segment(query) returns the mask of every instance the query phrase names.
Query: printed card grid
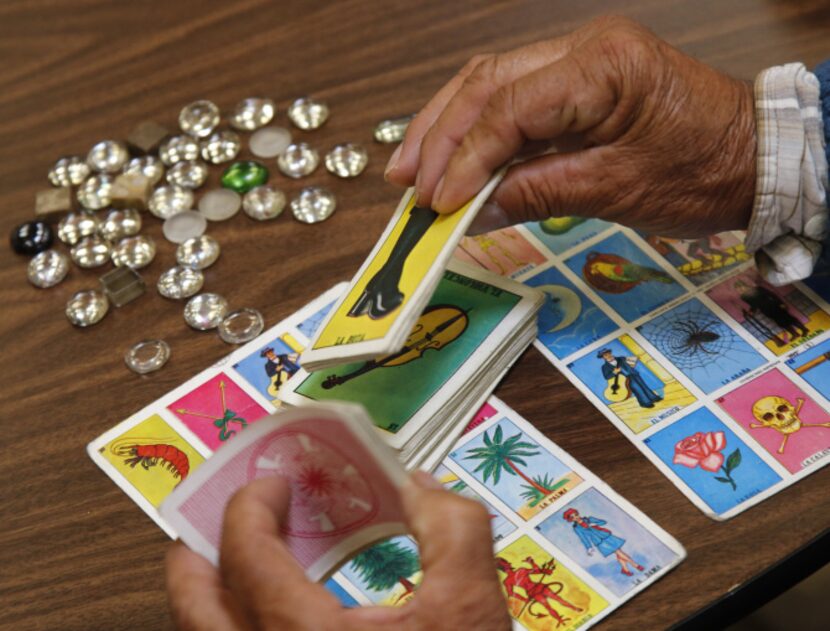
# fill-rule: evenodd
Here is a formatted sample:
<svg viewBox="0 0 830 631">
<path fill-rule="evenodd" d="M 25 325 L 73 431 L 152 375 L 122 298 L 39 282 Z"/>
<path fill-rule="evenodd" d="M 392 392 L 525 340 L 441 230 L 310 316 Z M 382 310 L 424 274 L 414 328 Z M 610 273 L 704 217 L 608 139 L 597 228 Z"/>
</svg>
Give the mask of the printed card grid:
<svg viewBox="0 0 830 631">
<path fill-rule="evenodd" d="M 778 334 L 793 341 L 762 342 L 763 333 L 772 334 L 772 323 L 744 308 L 757 333 L 742 325 L 713 296 L 744 290 L 746 300 L 762 305 L 773 295 L 760 284 L 752 288 L 752 258 L 744 252 L 740 233 L 728 233 L 692 242 L 653 239 L 626 228 L 592 220 L 575 224 L 575 234 L 569 242 L 567 229 L 550 238 L 537 222 L 513 228 L 534 251 L 544 251 L 548 260 L 518 269 L 514 278 L 545 291 L 550 300 L 539 313 L 540 332 L 534 345 L 703 512 L 715 519 L 728 519 L 826 465 L 830 441 L 822 434 L 823 446 L 794 470 L 759 442 L 758 431 L 775 432 L 772 428 L 739 423 L 719 404 L 731 393 L 776 370 L 804 394 L 797 401 L 811 400 L 826 406 L 830 392 L 822 392 L 792 368 L 799 355 L 830 344 L 830 306 L 816 292 L 800 283 L 788 291 L 813 311 L 806 323 L 794 322 L 795 332 Z M 626 400 L 612 403 L 597 386 L 613 380 L 597 378 L 605 362 L 597 353 L 608 348 L 613 362 L 623 355 L 635 357 L 637 377 Z M 713 379 L 707 361 L 685 362 L 682 353 L 700 355 L 722 368 L 733 367 L 719 379 Z M 748 475 L 764 481 L 741 490 L 734 474 L 743 465 Z M 618 298 L 649 284 L 670 289 L 648 291 L 622 301 Z M 814 425 L 804 425 L 796 431 L 822 433 L 823 417 Z M 552 331 L 544 331 L 549 304 L 554 311 Z M 727 487 L 733 491 L 729 501 L 721 501 Z M 800 403 L 790 400 L 789 418 Z M 687 448 L 700 458 L 676 453 Z M 676 440 L 668 444 L 665 439 L 674 432 Z M 592 314 L 579 322 L 581 312 Z M 677 351 L 674 361 L 666 351 Z M 631 391 L 640 386 L 633 399 Z"/>
</svg>

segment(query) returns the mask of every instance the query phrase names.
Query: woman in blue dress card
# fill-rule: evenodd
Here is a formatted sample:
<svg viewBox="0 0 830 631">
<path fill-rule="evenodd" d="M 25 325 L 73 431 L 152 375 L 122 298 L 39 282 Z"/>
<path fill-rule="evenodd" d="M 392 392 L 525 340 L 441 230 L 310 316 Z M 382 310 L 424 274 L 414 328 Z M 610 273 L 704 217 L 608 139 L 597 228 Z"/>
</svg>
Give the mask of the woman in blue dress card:
<svg viewBox="0 0 830 631">
<path fill-rule="evenodd" d="M 632 576 L 631 568 L 641 572 L 645 569 L 633 559 L 621 548 L 626 544 L 625 540 L 613 534 L 610 529 L 604 527 L 607 521 L 594 517 L 582 517 L 576 509 L 570 508 L 563 513 L 563 518 L 570 523 L 589 555 L 593 554 L 594 549 L 598 550 L 604 557 L 614 554 L 620 565 L 620 572 L 627 576 Z"/>
</svg>

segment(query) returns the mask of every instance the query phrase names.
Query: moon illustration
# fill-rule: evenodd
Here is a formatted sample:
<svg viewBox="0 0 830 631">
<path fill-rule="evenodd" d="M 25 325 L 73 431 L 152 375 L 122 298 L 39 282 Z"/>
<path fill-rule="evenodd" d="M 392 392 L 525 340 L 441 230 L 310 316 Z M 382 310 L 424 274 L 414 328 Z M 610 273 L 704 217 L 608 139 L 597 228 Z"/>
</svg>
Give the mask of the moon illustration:
<svg viewBox="0 0 830 631">
<path fill-rule="evenodd" d="M 550 300 L 549 308 L 558 313 L 560 320 L 555 326 L 546 332 L 551 333 L 564 329 L 569 326 L 577 319 L 581 312 L 582 308 L 581 301 L 577 293 L 569 288 L 561 285 L 543 285 L 536 287 L 545 292 Z"/>
</svg>

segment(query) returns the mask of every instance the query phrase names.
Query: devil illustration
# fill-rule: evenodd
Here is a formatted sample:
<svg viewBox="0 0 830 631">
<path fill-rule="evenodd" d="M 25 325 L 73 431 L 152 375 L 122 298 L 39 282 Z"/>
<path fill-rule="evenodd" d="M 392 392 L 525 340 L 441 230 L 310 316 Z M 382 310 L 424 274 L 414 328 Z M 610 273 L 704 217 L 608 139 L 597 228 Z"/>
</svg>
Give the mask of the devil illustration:
<svg viewBox="0 0 830 631">
<path fill-rule="evenodd" d="M 548 602 L 552 600 L 566 608 L 579 612 L 584 610 L 569 602 L 559 595 L 564 587 L 563 583 L 556 581 L 548 583 L 543 582 L 545 576 L 553 574 L 556 561 L 552 558 L 540 567 L 532 557 L 528 556 L 523 561 L 531 567 L 524 567 L 514 568 L 511 563 L 502 557 L 496 557 L 497 570 L 506 574 L 503 584 L 507 594 L 508 598 L 514 598 L 524 602 L 522 609 L 516 617 L 518 620 L 526 608 L 531 615 L 537 618 L 547 617 L 545 613 L 537 613 L 533 611 L 533 604 L 541 604 L 545 609 L 557 622 L 557 627 L 567 623 L 571 619 L 563 616 Z M 516 592 L 516 587 L 524 590 L 526 597 Z M 532 580 L 531 575 L 541 575 L 538 581 Z"/>
</svg>

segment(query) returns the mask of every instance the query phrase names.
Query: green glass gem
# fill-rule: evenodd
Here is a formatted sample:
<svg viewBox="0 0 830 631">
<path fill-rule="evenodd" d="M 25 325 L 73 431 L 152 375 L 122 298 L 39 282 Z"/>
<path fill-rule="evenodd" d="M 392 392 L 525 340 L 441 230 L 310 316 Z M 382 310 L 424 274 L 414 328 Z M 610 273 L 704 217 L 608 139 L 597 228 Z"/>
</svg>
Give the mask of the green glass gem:
<svg viewBox="0 0 830 631">
<path fill-rule="evenodd" d="M 232 163 L 225 171 L 221 178 L 221 185 L 238 193 L 243 194 L 256 187 L 265 184 L 269 177 L 269 173 L 266 167 L 259 162 L 251 161 L 241 161 Z"/>
</svg>

